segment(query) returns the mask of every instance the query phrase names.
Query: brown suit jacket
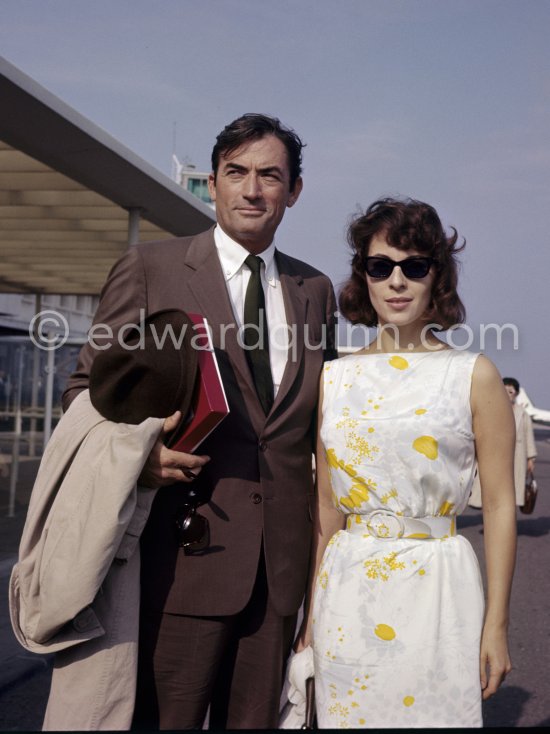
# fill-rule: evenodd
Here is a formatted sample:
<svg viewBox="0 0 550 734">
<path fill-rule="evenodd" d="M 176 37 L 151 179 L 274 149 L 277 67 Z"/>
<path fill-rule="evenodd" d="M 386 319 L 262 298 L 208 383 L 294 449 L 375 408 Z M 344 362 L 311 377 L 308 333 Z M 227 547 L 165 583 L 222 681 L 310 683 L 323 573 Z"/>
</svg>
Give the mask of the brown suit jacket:
<svg viewBox="0 0 550 734">
<path fill-rule="evenodd" d="M 185 488 L 179 484 L 159 490 L 142 541 L 142 597 L 146 608 L 172 613 L 211 616 L 234 614 L 243 609 L 251 595 L 263 541 L 270 595 L 277 612 L 287 616 L 298 610 L 305 590 L 311 533 L 311 509 L 313 501 L 312 455 L 319 377 L 324 359 L 335 358 L 335 298 L 329 278 L 305 263 L 280 253 L 276 253 L 288 322 L 295 326 L 295 342 L 274 405 L 266 418 L 258 399 L 243 349 L 238 345 L 236 327 L 223 329 L 219 326 L 234 324 L 234 317 L 211 230 L 195 236 L 133 246 L 112 269 L 102 293 L 94 323 L 107 323 L 115 330 L 126 323 L 135 323 L 142 316 L 169 307 L 204 314 L 213 329 L 213 340 L 231 412 L 198 450 L 212 458 L 193 485 L 210 501 L 199 511 L 210 519 L 211 545 L 204 553 L 187 556 L 178 548 L 174 526 Z M 70 377 L 64 397 L 65 408 L 79 391 L 86 388 L 94 351 L 88 343 L 82 348 L 76 372 Z M 325 336 L 324 348 L 315 348 Z"/>
</svg>

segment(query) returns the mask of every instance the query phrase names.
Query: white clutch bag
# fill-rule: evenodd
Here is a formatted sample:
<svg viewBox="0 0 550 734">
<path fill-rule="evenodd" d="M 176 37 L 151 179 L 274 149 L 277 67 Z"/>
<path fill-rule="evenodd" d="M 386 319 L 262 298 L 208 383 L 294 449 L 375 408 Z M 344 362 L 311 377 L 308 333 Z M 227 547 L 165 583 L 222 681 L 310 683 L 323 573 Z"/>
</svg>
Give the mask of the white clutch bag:
<svg viewBox="0 0 550 734">
<path fill-rule="evenodd" d="M 312 720 L 314 714 L 312 698 L 313 692 L 313 686 L 307 683 L 308 679 L 313 679 L 314 672 L 313 649 L 309 646 L 300 652 L 292 655 L 288 664 L 286 685 L 287 689 L 287 701 L 280 712 L 279 729 L 292 729 L 313 728 Z M 308 684 L 309 686 L 309 707 L 308 704 Z"/>
</svg>

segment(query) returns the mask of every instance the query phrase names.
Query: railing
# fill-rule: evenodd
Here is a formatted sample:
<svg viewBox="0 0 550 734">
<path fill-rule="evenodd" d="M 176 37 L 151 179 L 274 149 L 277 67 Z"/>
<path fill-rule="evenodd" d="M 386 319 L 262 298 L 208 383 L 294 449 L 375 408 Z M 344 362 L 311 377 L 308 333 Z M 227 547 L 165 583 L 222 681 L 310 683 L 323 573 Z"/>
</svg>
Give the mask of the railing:
<svg viewBox="0 0 550 734">
<path fill-rule="evenodd" d="M 59 348 L 40 349 L 28 336 L 0 336 L 0 375 L 1 381 L 0 404 L 0 482 L 6 481 L 9 467 L 7 513 L 11 518 L 15 513 L 16 495 L 20 462 L 40 458 L 56 422 L 61 416 L 60 398 L 66 379 L 74 368 L 78 351 L 84 339 L 68 340 Z"/>
</svg>

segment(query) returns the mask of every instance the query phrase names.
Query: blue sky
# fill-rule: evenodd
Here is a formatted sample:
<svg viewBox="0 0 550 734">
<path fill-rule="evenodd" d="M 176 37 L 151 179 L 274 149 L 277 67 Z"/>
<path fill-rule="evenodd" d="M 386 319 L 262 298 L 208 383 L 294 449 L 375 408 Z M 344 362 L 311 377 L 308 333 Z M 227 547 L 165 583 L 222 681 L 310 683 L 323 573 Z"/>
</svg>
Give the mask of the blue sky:
<svg viewBox="0 0 550 734">
<path fill-rule="evenodd" d="M 446 225 L 454 225 L 466 239 L 460 285 L 475 349 L 480 349 L 479 324 L 516 324 L 519 348 L 514 350 L 511 328 L 505 331 L 500 350 L 489 331 L 484 348 L 503 373 L 517 377 L 537 404 L 550 408 L 550 339 L 548 286 L 550 261 L 550 0 L 244 0 L 0 0 L 0 54 L 162 171 L 169 175 L 175 125 L 177 154 L 207 171 L 214 137 L 225 124 L 247 110 L 274 114 L 296 129 L 307 144 L 304 154 L 304 192 L 296 207 L 288 212 L 276 241 L 281 249 L 318 265 L 339 287 L 349 271 L 344 232 L 350 216 L 382 195 L 408 195 L 435 205 Z M 465 330 L 455 336 L 457 345 L 470 336 Z"/>
</svg>

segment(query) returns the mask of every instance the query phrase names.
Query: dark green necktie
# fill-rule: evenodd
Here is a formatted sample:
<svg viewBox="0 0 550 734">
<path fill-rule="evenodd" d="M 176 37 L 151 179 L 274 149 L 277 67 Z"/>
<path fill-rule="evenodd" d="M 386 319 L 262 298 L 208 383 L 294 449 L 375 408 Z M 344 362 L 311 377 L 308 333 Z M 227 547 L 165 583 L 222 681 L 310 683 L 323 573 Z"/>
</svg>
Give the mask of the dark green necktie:
<svg viewBox="0 0 550 734">
<path fill-rule="evenodd" d="M 245 261 L 245 265 L 252 271 L 247 288 L 244 307 L 244 337 L 245 351 L 259 398 L 265 413 L 267 415 L 273 403 L 273 383 L 270 364 L 268 331 L 266 313 L 265 298 L 260 273 L 262 258 L 250 254 Z"/>
</svg>

